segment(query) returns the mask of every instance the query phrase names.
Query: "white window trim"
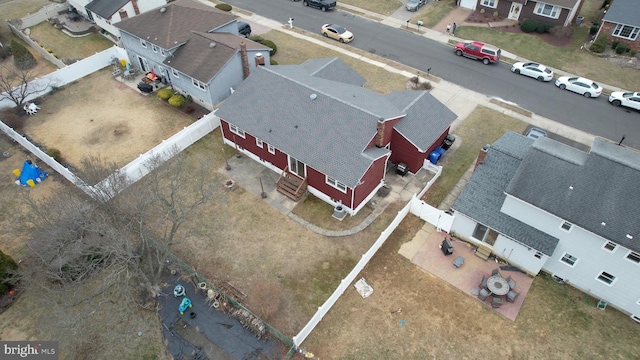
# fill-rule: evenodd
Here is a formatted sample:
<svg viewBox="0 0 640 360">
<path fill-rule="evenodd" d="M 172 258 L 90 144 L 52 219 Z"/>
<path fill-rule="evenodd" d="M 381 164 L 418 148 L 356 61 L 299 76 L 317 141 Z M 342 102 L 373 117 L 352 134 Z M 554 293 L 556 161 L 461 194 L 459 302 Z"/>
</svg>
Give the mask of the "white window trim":
<svg viewBox="0 0 640 360">
<path fill-rule="evenodd" d="M 640 28 L 622 24 L 616 24 L 612 32 L 612 35 L 616 37 L 632 40 L 636 40 L 638 37 L 639 32 L 640 34 Z M 633 28 L 633 29 L 630 34 L 630 36 L 623 36 L 618 34 L 623 30 L 625 26 L 627 26 Z"/>
<path fill-rule="evenodd" d="M 192 82 L 193 86 L 203 91 L 206 91 L 206 84 L 205 84 L 194 78 L 192 78 Z"/>
<path fill-rule="evenodd" d="M 604 270 L 599 273 L 598 274 L 595 279 L 600 282 L 608 286 L 612 286 L 618 279 L 618 278 L 611 274 L 609 274 L 609 275 L 613 276 L 613 281 L 612 279 L 611 283 L 608 283 L 600 279 L 600 275 L 601 277 L 606 271 L 605 272 Z"/>
<path fill-rule="evenodd" d="M 611 253 L 615 253 L 619 246 L 616 244 L 610 241 L 608 241 L 603 244 L 602 249 Z M 610 243 L 614 245 L 616 246 L 611 250 L 607 249 L 606 246 Z"/>
<path fill-rule="evenodd" d="M 346 194 L 347 190 L 347 186 L 346 185 L 327 175 L 325 177 L 325 182 L 329 185 L 337 189 Z"/>
<path fill-rule="evenodd" d="M 626 260 L 633 263 L 637 265 L 640 265 L 640 261 L 638 262 L 635 261 L 629 258 L 629 255 L 633 254 L 637 255 L 638 258 L 640 258 L 640 253 L 635 252 L 633 251 L 629 251 L 625 257 Z"/>
<path fill-rule="evenodd" d="M 269 153 L 274 154 L 275 154 L 275 149 L 273 145 L 269 144 L 268 143 L 267 148 Z"/>
<path fill-rule="evenodd" d="M 245 131 L 232 124 L 229 124 L 229 128 L 231 132 L 243 138 L 245 138 Z"/>
<path fill-rule="evenodd" d="M 172 74 L 174 78 L 179 78 L 179 76 L 178 72 L 174 69 L 172 67 Z"/>
<path fill-rule="evenodd" d="M 571 232 L 571 231 L 573 228 L 573 224 L 569 222 L 565 221 L 563 221 L 560 225 L 560 229 L 566 232 Z M 564 226 L 566 224 L 570 225 L 569 226 L 569 229 L 565 229 Z"/>
<path fill-rule="evenodd" d="M 481 5 L 485 7 L 496 8 L 497 6 L 498 0 L 481 0 Z M 493 1 L 493 5 L 489 4 Z"/>
<path fill-rule="evenodd" d="M 140 43 L 143 48 L 147 48 L 147 44 L 145 40 L 144 39 L 140 39 Z"/>
<path fill-rule="evenodd" d="M 559 260 L 562 263 L 568 266 L 573 268 L 579 261 L 580 260 L 576 257 L 566 252 L 565 252 Z M 568 262 L 563 260 L 567 255 L 575 259 L 574 263 L 572 264 Z"/>
<path fill-rule="evenodd" d="M 554 19 L 558 19 L 561 13 L 561 8 L 555 5 L 541 2 L 537 2 L 535 7 L 534 10 L 534 14 L 540 16 Z M 551 15 L 547 15 L 542 13 L 546 5 L 552 6 L 552 11 Z M 554 9 L 555 11 L 555 16 L 553 13 Z"/>
<path fill-rule="evenodd" d="M 263 140 L 258 138 L 254 139 L 256 140 L 256 144 L 259 148 L 263 148 Z"/>
<path fill-rule="evenodd" d="M 536 254 L 535 252 L 534 257 L 539 258 L 537 259 L 542 259 L 544 255 L 544 254 L 538 251 L 536 251 Z"/>
</svg>

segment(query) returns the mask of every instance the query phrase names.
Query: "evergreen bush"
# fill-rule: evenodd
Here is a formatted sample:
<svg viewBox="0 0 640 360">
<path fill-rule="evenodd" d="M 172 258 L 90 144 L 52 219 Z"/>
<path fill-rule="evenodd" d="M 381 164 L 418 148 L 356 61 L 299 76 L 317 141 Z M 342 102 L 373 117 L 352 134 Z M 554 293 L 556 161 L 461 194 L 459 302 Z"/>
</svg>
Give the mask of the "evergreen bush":
<svg viewBox="0 0 640 360">
<path fill-rule="evenodd" d="M 175 108 L 180 108 L 184 105 L 185 101 L 185 99 L 183 95 L 177 94 L 178 95 L 173 95 L 170 99 L 169 97 L 168 103 L 172 106 L 177 107 Z"/>
<path fill-rule="evenodd" d="M 11 40 L 11 51 L 14 56 L 14 64 L 18 69 L 23 70 L 27 70 L 31 69 L 36 66 L 36 60 L 26 47 L 21 44 L 20 42 L 15 39 Z"/>
<path fill-rule="evenodd" d="M 13 272 L 17 270 L 18 266 L 16 262 L 8 255 L 4 253 L 0 250 L 0 295 L 4 294 L 10 290 L 12 286 L 12 282 Z"/>
<path fill-rule="evenodd" d="M 590 49 L 590 51 L 597 53 L 601 53 L 604 52 L 608 42 L 608 37 L 606 34 L 602 34 L 591 44 Z"/>
<path fill-rule="evenodd" d="M 538 22 L 538 23 L 535 30 L 536 32 L 541 34 L 544 33 L 548 32 L 549 30 L 552 26 L 551 24 L 543 22 Z"/>
<path fill-rule="evenodd" d="M 536 30 L 538 23 L 536 20 L 532 19 L 526 19 L 522 22 L 521 26 L 521 30 L 526 33 L 530 33 Z"/>
<path fill-rule="evenodd" d="M 595 35 L 598 31 L 599 30 L 599 26 L 594 24 L 595 25 L 592 25 L 590 29 L 590 33 L 591 35 Z"/>
<path fill-rule="evenodd" d="M 620 43 L 619 41 L 615 40 L 614 40 L 611 45 L 612 50 L 613 49 L 617 49 L 616 48 Z"/>
<path fill-rule="evenodd" d="M 162 89 L 157 92 L 157 97 L 163 100 L 168 100 L 174 95 L 174 91 L 170 88 L 165 88 L 163 89 Z"/>
<path fill-rule="evenodd" d="M 616 53 L 619 54 L 623 54 L 626 50 L 627 48 L 625 44 L 621 43 L 615 48 Z"/>
<path fill-rule="evenodd" d="M 59 149 L 55 148 L 51 147 L 53 148 L 48 148 L 45 153 L 52 158 L 58 162 L 60 162 L 61 158 L 61 152 Z"/>
</svg>

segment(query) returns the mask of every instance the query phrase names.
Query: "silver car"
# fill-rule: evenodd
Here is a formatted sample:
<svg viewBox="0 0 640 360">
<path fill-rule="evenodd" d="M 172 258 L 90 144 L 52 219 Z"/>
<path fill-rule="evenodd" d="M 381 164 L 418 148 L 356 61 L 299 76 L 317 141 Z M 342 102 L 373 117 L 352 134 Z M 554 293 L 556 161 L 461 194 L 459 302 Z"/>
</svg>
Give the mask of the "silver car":
<svg viewBox="0 0 640 360">
<path fill-rule="evenodd" d="M 406 10 L 411 11 L 417 11 L 418 9 L 426 4 L 426 0 L 409 0 L 409 1 L 405 6 Z"/>
</svg>

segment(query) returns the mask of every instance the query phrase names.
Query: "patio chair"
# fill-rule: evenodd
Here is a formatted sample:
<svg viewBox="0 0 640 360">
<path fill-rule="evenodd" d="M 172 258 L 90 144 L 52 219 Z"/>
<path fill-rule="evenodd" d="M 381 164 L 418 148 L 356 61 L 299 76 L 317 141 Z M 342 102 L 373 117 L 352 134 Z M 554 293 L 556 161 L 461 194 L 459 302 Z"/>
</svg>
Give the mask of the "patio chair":
<svg viewBox="0 0 640 360">
<path fill-rule="evenodd" d="M 499 271 L 500 270 L 496 268 L 496 269 L 493 270 L 491 276 L 495 276 L 497 275 L 502 277 Z"/>
<path fill-rule="evenodd" d="M 513 303 L 514 303 L 516 299 L 520 294 L 519 292 L 516 292 L 512 290 L 511 289 L 507 295 L 507 301 Z"/>
<path fill-rule="evenodd" d="M 480 291 L 478 295 L 478 298 L 483 301 L 485 301 L 488 297 L 491 294 L 485 289 L 480 289 Z"/>
<path fill-rule="evenodd" d="M 501 297 L 495 296 L 492 299 L 492 300 L 491 304 L 493 308 L 499 308 L 504 303 Z"/>
<path fill-rule="evenodd" d="M 464 258 L 462 256 L 458 256 L 454 261 L 453 264 L 456 268 L 460 268 L 464 263 Z"/>
<path fill-rule="evenodd" d="M 480 291 L 480 289 L 478 288 L 472 288 L 471 291 L 472 295 L 477 296 L 479 295 Z"/>
<path fill-rule="evenodd" d="M 506 278 L 507 283 L 508 281 L 509 287 L 512 291 L 514 289 L 516 285 L 516 281 L 511 278 L 511 276 L 510 276 Z"/>
<path fill-rule="evenodd" d="M 487 280 L 485 276 L 483 274 L 482 279 L 479 286 L 482 289 L 487 289 Z"/>
</svg>

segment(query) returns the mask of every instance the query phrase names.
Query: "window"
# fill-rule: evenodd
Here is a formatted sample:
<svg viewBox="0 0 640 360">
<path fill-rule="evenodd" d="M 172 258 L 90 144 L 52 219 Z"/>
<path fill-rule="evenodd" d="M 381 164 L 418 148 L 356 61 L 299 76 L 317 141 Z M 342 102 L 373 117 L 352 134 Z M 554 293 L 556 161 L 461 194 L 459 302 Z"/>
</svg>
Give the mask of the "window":
<svg viewBox="0 0 640 360">
<path fill-rule="evenodd" d="M 160 48 L 160 52 L 162 56 L 165 56 L 165 50 L 162 48 Z"/>
<path fill-rule="evenodd" d="M 144 48 L 147 48 L 147 44 L 145 40 L 144 39 L 140 39 L 141 46 Z"/>
<path fill-rule="evenodd" d="M 610 241 L 609 241 L 602 247 L 605 249 L 611 252 L 614 252 L 617 246 L 616 244 Z"/>
<path fill-rule="evenodd" d="M 263 148 L 263 141 L 261 139 L 257 138 L 256 139 L 256 144 L 259 148 Z"/>
<path fill-rule="evenodd" d="M 534 256 L 535 258 L 542 259 L 543 255 L 541 252 L 537 251 L 536 252 Z"/>
<path fill-rule="evenodd" d="M 268 152 L 272 154 L 275 154 L 275 149 L 272 145 L 268 144 L 267 146 L 268 148 Z"/>
<path fill-rule="evenodd" d="M 602 271 L 598 276 L 596 279 L 605 283 L 609 285 L 611 285 L 615 282 L 616 278 L 616 277 L 604 271 Z"/>
<path fill-rule="evenodd" d="M 229 127 L 232 133 L 233 133 L 240 136 L 240 137 L 245 138 L 245 133 L 243 130 L 232 124 L 229 124 Z"/>
<path fill-rule="evenodd" d="M 613 31 L 612 35 L 618 37 L 626 38 L 631 40 L 635 40 L 638 36 L 639 31 L 640 33 L 640 28 L 619 24 L 617 24 Z"/>
<path fill-rule="evenodd" d="M 497 232 L 481 224 L 477 224 L 473 234 L 473 237 L 486 243 L 489 245 L 493 246 L 497 238 L 498 234 Z"/>
<path fill-rule="evenodd" d="M 560 12 L 560 8 L 556 6 L 548 4 L 542 3 L 537 3 L 535 8 L 534 9 L 534 13 L 538 15 L 556 19 L 559 17 Z"/>
<path fill-rule="evenodd" d="M 155 53 L 157 53 L 158 49 L 158 47 L 154 44 L 152 44 L 152 51 Z"/>
<path fill-rule="evenodd" d="M 497 0 L 482 0 L 481 3 L 481 5 L 487 7 L 496 8 L 497 4 Z"/>
<path fill-rule="evenodd" d="M 572 227 L 572 224 L 568 222 L 565 221 L 561 226 L 561 230 L 562 229 L 566 231 L 570 231 Z"/>
<path fill-rule="evenodd" d="M 204 91 L 206 89 L 206 85 L 205 84 L 201 82 L 196 79 L 192 79 L 192 84 L 193 82 L 194 87 L 196 87 Z"/>
<path fill-rule="evenodd" d="M 626 256 L 626 260 L 627 259 L 637 264 L 640 264 L 640 254 L 632 251 Z"/>
<path fill-rule="evenodd" d="M 559 260 L 562 262 L 563 262 L 572 267 L 574 267 L 578 260 L 577 258 L 567 253 L 564 253 L 563 257 Z"/>
<path fill-rule="evenodd" d="M 332 186 L 345 193 L 346 193 L 347 186 L 334 179 L 328 176 L 326 178 L 326 183 Z"/>
<path fill-rule="evenodd" d="M 179 76 L 178 72 L 174 69 L 172 69 L 172 74 L 174 78 L 179 78 Z"/>
</svg>

